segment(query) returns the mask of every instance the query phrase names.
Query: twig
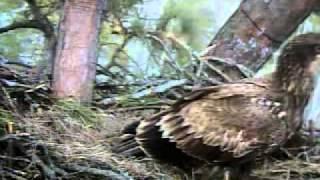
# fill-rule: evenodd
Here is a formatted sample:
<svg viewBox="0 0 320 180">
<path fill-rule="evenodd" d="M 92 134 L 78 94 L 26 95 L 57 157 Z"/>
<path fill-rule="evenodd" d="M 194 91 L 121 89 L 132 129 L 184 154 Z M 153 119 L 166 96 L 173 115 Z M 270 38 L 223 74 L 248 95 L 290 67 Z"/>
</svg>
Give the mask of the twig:
<svg viewBox="0 0 320 180">
<path fill-rule="evenodd" d="M 169 65 L 180 74 L 184 74 L 186 78 L 190 79 L 190 80 L 194 81 L 198 78 L 192 74 L 186 71 L 179 67 L 176 63 L 177 62 L 171 55 L 171 54 L 168 49 L 164 42 L 158 37 L 155 35 L 150 33 L 146 35 L 146 37 L 156 41 L 157 42 L 161 45 L 165 53 L 166 58 L 164 58 L 165 62 Z"/>
<path fill-rule="evenodd" d="M 15 104 L 11 98 L 8 92 L 5 87 L 3 87 L 0 83 L 1 89 L 6 98 L 7 104 L 10 106 L 7 108 L 11 109 L 12 112 L 14 112 L 14 116 L 15 116 L 21 120 L 23 119 L 20 113 L 19 113 L 17 108 Z"/>
<path fill-rule="evenodd" d="M 255 73 L 248 68 L 240 64 L 235 63 L 225 60 L 225 59 L 214 56 L 204 56 L 199 58 L 201 59 L 199 60 L 204 61 L 213 61 L 221 63 L 228 66 L 235 67 L 241 74 L 245 76 L 245 78 L 253 77 L 253 76 Z"/>
<path fill-rule="evenodd" d="M 31 161 L 29 159 L 23 158 L 19 158 L 6 156 L 0 155 L 0 159 L 6 160 L 17 161 L 21 161 L 26 163 L 30 163 Z"/>
<path fill-rule="evenodd" d="M 6 176 L 16 180 L 28 180 L 26 178 L 16 175 L 12 173 L 10 173 L 6 171 L 2 172 L 0 171 L 1 176 L 5 177 L 6 177 Z"/>
<path fill-rule="evenodd" d="M 109 178 L 115 180 L 128 180 L 133 179 L 125 175 L 117 173 L 113 171 L 109 170 L 105 170 L 89 167 L 82 166 L 74 164 L 73 165 L 69 165 L 65 168 L 73 171 L 77 171 L 79 173 L 86 173 L 96 175 L 103 176 L 107 178 Z"/>
<path fill-rule="evenodd" d="M 106 112 L 110 113 L 111 112 L 120 112 L 135 111 L 140 110 L 153 109 L 157 109 L 157 110 L 161 109 L 165 109 L 170 106 L 160 106 L 150 105 L 148 106 L 138 106 L 134 107 L 122 108 L 109 109 L 104 112 Z"/>
<path fill-rule="evenodd" d="M 56 175 L 55 171 L 48 167 L 36 154 L 32 154 L 32 161 L 34 162 L 41 168 L 42 172 L 45 176 L 46 177 L 50 179 L 56 179 Z"/>
<path fill-rule="evenodd" d="M 203 62 L 218 75 L 224 79 L 222 80 L 225 80 L 227 82 L 232 82 L 232 80 L 228 75 L 224 73 L 219 69 L 208 62 L 206 61 Z"/>
</svg>

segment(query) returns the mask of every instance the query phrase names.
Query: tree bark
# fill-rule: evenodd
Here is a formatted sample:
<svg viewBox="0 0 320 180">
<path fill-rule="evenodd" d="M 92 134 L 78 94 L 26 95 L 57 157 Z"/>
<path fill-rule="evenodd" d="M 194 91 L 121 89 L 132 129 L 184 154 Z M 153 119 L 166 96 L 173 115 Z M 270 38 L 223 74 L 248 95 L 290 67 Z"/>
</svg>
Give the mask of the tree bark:
<svg viewBox="0 0 320 180">
<path fill-rule="evenodd" d="M 213 56 L 225 59 L 230 62 L 244 65 L 254 72 L 258 71 L 266 62 L 275 50 L 277 50 L 284 41 L 292 34 L 305 18 L 309 16 L 313 9 L 317 7 L 320 3 L 316 0 L 243 0 L 241 4 L 237 10 L 220 30 L 209 45 L 208 50 L 205 56 L 209 57 Z M 212 61 L 209 62 L 218 67 L 223 72 L 230 76 L 232 80 L 237 80 L 245 77 L 241 73 L 220 63 Z M 214 77 L 216 74 L 208 69 L 206 69 L 209 74 Z"/>
<path fill-rule="evenodd" d="M 83 103 L 88 103 L 92 101 L 93 87 L 96 71 L 97 48 L 99 32 L 103 10 L 106 6 L 105 0 L 67 0 L 64 5 L 64 14 L 59 26 L 58 42 L 56 52 L 53 70 L 53 80 L 52 85 L 54 93 L 58 98 L 64 98 L 71 97 Z"/>
</svg>

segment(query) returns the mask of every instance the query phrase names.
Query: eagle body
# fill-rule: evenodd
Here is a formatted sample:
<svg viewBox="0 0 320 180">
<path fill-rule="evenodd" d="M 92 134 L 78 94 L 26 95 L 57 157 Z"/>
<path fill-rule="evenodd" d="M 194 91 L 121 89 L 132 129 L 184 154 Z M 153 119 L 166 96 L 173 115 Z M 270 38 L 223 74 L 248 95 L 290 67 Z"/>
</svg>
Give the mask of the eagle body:
<svg viewBox="0 0 320 180">
<path fill-rule="evenodd" d="M 183 167 L 209 163 L 214 163 L 226 166 L 240 166 L 257 158 L 273 152 L 286 143 L 301 127 L 303 120 L 303 113 L 315 86 L 314 79 L 320 68 L 320 35 L 310 33 L 294 38 L 285 46 L 279 58 L 277 68 L 273 74 L 260 78 L 254 78 L 195 90 L 191 93 L 175 103 L 172 107 L 138 123 L 129 141 L 135 141 L 130 143 L 126 142 L 120 145 L 117 152 L 126 154 L 133 144 L 146 154 L 151 157 Z"/>
<path fill-rule="evenodd" d="M 242 82 L 228 84 L 196 90 L 188 96 L 178 102 L 169 110 L 162 114 L 141 122 L 137 129 L 136 139 L 139 144 L 147 154 L 158 159 L 169 159 L 166 161 L 180 162 L 179 156 L 161 152 L 164 149 L 171 146 L 178 149 L 183 153 L 194 159 L 206 162 L 229 163 L 237 159 L 239 163 L 245 159 L 242 157 L 253 157 L 258 154 L 266 153 L 287 140 L 289 131 L 288 126 L 285 121 L 286 116 L 286 112 L 282 105 L 281 98 L 283 94 L 269 88 L 270 81 L 264 81 L 256 82 L 244 81 Z M 161 141 L 165 141 L 164 146 L 160 147 Z M 175 152 L 172 149 L 167 151 Z"/>
</svg>

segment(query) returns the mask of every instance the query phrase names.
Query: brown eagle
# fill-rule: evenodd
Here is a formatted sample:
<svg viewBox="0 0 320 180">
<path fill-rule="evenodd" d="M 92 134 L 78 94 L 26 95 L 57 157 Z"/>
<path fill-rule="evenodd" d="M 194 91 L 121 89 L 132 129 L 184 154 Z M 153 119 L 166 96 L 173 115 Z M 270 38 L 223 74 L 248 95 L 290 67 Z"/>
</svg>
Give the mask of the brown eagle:
<svg viewBox="0 0 320 180">
<path fill-rule="evenodd" d="M 303 120 L 303 113 L 314 88 L 314 79 L 320 69 L 320 34 L 309 33 L 295 37 L 284 48 L 278 60 L 276 71 L 272 74 L 263 78 L 251 78 L 240 81 L 196 90 L 174 104 L 171 108 L 131 126 L 133 136 L 114 149 L 124 154 L 138 153 L 142 151 L 149 156 L 167 162 L 180 166 L 210 163 L 215 163 L 226 166 L 242 166 L 248 162 L 252 161 L 258 156 L 263 156 L 273 152 L 288 141 L 301 127 Z"/>
</svg>

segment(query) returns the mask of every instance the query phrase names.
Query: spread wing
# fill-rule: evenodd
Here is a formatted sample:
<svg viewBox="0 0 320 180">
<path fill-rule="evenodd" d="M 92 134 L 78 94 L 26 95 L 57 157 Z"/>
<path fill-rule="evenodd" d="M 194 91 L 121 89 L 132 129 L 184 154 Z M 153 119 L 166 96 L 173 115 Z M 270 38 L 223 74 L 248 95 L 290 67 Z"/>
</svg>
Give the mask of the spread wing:
<svg viewBox="0 0 320 180">
<path fill-rule="evenodd" d="M 146 152 L 152 155 L 158 152 L 149 145 L 153 140 L 166 140 L 180 150 L 193 158 L 209 162 L 219 161 L 226 162 L 236 158 L 247 157 L 255 153 L 257 149 L 264 151 L 273 144 L 275 145 L 280 144 L 286 139 L 286 124 L 279 115 L 281 111 L 281 103 L 275 101 L 275 94 L 270 94 L 266 89 L 268 85 L 261 83 L 242 82 L 242 83 L 229 84 L 207 88 L 196 91 L 179 102 L 171 109 L 154 118 L 142 121 L 138 128 L 137 139 L 138 142 Z M 147 135 L 151 132 L 158 131 L 158 137 Z M 157 146 L 157 149 L 166 148 Z"/>
</svg>

